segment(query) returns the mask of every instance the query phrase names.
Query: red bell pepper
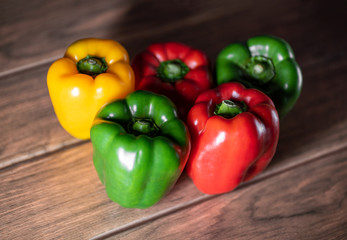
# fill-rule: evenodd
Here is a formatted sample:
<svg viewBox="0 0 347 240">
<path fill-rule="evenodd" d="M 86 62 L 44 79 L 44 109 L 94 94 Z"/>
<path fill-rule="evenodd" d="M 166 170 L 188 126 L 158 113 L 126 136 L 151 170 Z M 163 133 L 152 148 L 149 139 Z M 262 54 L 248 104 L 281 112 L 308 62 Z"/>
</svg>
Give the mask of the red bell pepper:
<svg viewBox="0 0 347 240">
<path fill-rule="evenodd" d="M 159 43 L 151 45 L 143 52 L 135 56 L 132 66 L 135 73 L 136 83 L 136 90 L 142 89 L 164 95 L 171 99 L 177 107 L 181 117 L 185 119 L 186 115 L 193 104 L 196 98 L 201 92 L 210 88 L 212 84 L 212 79 L 209 67 L 209 63 L 205 54 L 199 50 L 195 49 L 183 44 L 175 42 L 168 42 L 166 43 Z"/>
<path fill-rule="evenodd" d="M 225 83 L 214 89 L 209 90 L 199 95 L 189 113 L 187 119 L 187 124 L 192 136 L 192 147 L 190 156 L 187 165 L 187 172 L 199 190 L 208 194 L 218 194 L 228 192 L 232 190 L 242 182 L 249 180 L 262 171 L 268 164 L 271 160 L 276 150 L 279 135 L 279 117 L 272 101 L 268 96 L 256 89 L 247 89 L 239 83 Z"/>
</svg>

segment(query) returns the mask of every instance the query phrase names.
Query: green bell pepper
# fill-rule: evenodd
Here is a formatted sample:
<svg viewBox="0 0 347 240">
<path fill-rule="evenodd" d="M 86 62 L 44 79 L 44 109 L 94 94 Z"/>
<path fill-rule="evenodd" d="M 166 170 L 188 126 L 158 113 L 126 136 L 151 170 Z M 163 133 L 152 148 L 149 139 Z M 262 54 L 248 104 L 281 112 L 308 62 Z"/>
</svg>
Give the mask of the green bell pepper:
<svg viewBox="0 0 347 240">
<path fill-rule="evenodd" d="M 302 73 L 295 59 L 292 49 L 288 43 L 282 39 L 272 36 L 258 36 L 248 39 L 248 42 L 233 43 L 222 50 L 219 54 L 216 61 L 216 77 L 218 85 L 227 82 L 239 82 L 249 88 L 256 88 L 262 91 L 272 99 L 276 107 L 280 117 L 284 117 L 292 108 L 296 102 L 300 94 L 302 86 Z"/>
<path fill-rule="evenodd" d="M 93 161 L 100 180 L 105 185 L 106 191 L 110 199 L 124 207 L 131 208 L 147 208 L 158 202 L 171 188 L 175 183 L 184 169 L 190 150 L 190 135 L 184 123 L 177 117 L 176 108 L 168 98 L 164 96 L 144 91 L 135 91 L 124 99 L 115 101 L 104 106 L 98 113 L 91 129 L 91 141 L 93 145 Z"/>
</svg>

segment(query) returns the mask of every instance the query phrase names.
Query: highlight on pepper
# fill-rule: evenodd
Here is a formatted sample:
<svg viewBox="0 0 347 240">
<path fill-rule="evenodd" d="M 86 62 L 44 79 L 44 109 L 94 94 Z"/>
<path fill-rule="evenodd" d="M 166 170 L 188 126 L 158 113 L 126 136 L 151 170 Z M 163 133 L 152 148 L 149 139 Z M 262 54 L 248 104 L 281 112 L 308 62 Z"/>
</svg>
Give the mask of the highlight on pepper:
<svg viewBox="0 0 347 240">
<path fill-rule="evenodd" d="M 132 68 L 129 63 L 129 57 L 125 48 L 119 43 L 113 40 L 100 39 L 94 38 L 85 38 L 77 41 L 71 44 L 67 49 L 63 58 L 57 60 L 49 68 L 47 76 L 47 84 L 50 96 L 57 118 L 64 129 L 73 136 L 80 139 L 89 139 L 91 126 L 97 112 L 103 105 L 111 101 L 125 97 L 135 89 L 135 77 Z"/>
</svg>

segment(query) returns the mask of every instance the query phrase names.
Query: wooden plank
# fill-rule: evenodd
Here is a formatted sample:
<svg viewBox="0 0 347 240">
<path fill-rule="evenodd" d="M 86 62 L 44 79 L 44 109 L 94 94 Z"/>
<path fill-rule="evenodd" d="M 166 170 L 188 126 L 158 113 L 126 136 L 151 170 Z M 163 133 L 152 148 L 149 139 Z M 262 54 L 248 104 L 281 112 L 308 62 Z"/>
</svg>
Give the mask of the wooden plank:
<svg viewBox="0 0 347 240">
<path fill-rule="evenodd" d="M 146 223 L 116 234 L 105 234 L 97 236 L 93 239 L 139 239 L 313 239 L 347 239 L 347 196 L 346 192 L 347 186 L 347 149 L 327 155 L 312 163 L 305 166 L 299 166 L 276 176 L 255 184 L 245 186 L 231 193 L 225 194 L 188 208 L 183 209 L 165 217 Z"/>
<path fill-rule="evenodd" d="M 103 187 L 98 178 L 92 162 L 92 146 L 90 142 L 34 160 L 0 170 L 0 239 L 87 239 L 110 230 L 147 217 L 181 204 L 198 198 L 202 195 L 186 176 L 182 177 L 171 193 L 155 206 L 144 210 L 138 209 L 125 209 L 108 199 Z"/>
<path fill-rule="evenodd" d="M 170 8 L 164 1 L 105 1 L 101 4 L 95 1 L 87 0 L 77 6 L 75 2 L 66 0 L 55 2 L 34 0 L 29 2 L 20 0 L 12 1 L 6 0 L 1 5 L 0 30 L 0 74 L 4 75 L 46 63 L 62 56 L 67 46 L 77 39 L 88 37 L 112 38 L 121 42 L 128 48 L 131 56 L 142 50 L 149 44 L 159 41 L 181 41 L 205 50 L 213 60 L 219 50 L 231 42 L 245 39 L 251 36 L 259 34 L 271 34 L 280 36 L 288 40 L 297 52 L 299 63 L 306 61 L 316 61 L 324 56 L 329 56 L 333 52 L 342 54 L 347 51 L 345 47 L 346 37 L 345 31 L 340 31 L 344 26 L 343 1 L 338 2 L 332 7 L 327 10 L 325 1 L 317 1 L 313 4 L 305 1 L 289 1 L 284 2 L 271 0 L 256 2 L 250 0 L 239 2 L 225 0 L 213 1 L 203 1 L 191 3 L 179 2 L 170 3 Z M 311 42 L 324 43 L 324 48 L 319 47 Z M 309 29 L 310 37 L 303 38 Z"/>
<path fill-rule="evenodd" d="M 274 212 L 265 219 L 271 224 L 271 216 L 278 216 L 277 210 L 286 199 L 291 201 L 283 208 L 289 211 L 296 200 L 293 196 L 304 194 L 311 189 L 314 192 L 308 192 L 309 199 L 298 200 L 297 206 L 306 203 L 303 208 L 313 200 L 315 195 L 319 195 L 319 186 L 324 186 L 323 190 L 329 188 L 323 181 L 335 181 L 346 182 L 346 150 L 342 151 L 341 156 L 337 153 L 321 159 L 322 164 L 311 163 L 316 167 L 309 167 L 297 160 L 298 166 L 283 170 L 278 168 L 271 173 L 267 171 L 251 182 L 244 184 L 237 190 L 229 194 L 223 195 L 219 198 L 201 194 L 184 174 L 171 193 L 155 206 L 144 210 L 122 208 L 108 199 L 102 186 L 98 179 L 92 163 L 92 148 L 90 142 L 35 160 L 0 170 L 0 218 L 2 223 L 0 227 L 0 236 L 5 239 L 86 239 L 95 236 L 99 237 L 134 228 L 135 232 L 125 233 L 130 235 L 142 232 L 140 225 L 155 220 L 158 231 L 150 230 L 158 233 L 162 231 L 160 226 L 170 223 L 165 216 L 182 209 L 188 213 L 178 213 L 173 216 L 182 216 L 186 227 L 192 224 L 184 218 L 188 216 L 198 219 L 203 223 L 205 218 L 210 217 L 208 208 L 214 213 L 230 212 L 232 219 L 237 219 L 237 215 L 243 212 L 249 212 L 249 205 L 241 205 L 245 203 L 254 205 L 255 214 L 263 216 L 267 211 Z M 296 216 L 302 210 L 293 208 L 294 213 L 286 212 L 282 216 Z M 208 209 L 201 209 L 194 205 L 212 198 L 211 202 L 202 204 Z M 322 199 L 339 199 L 338 196 L 330 196 L 322 193 Z M 247 216 L 236 221 L 242 226 L 248 221 Z M 270 204 L 259 211 L 258 204 Z M 339 186 L 331 185 L 332 194 L 335 188 L 339 193 Z M 335 214 L 333 205 L 326 210 Z M 265 198 L 254 203 L 253 200 L 263 197 Z M 310 185 L 317 180 L 318 186 Z M 233 208 L 242 208 L 235 213 Z M 233 203 L 229 206 L 229 201 L 238 201 Z M 271 202 L 266 202 L 266 196 Z M 289 222 L 282 222 L 283 226 Z M 269 208 L 274 205 L 274 210 Z M 336 222 L 341 222 L 339 217 Z M 316 162 L 312 159 L 308 162 Z"/>
<path fill-rule="evenodd" d="M 89 142 L 81 145 L 40 158 L 0 170 L 0 218 L 2 223 L 0 227 L 0 236 L 5 239 L 24 239 L 84 239 L 129 229 L 136 227 L 151 220 L 160 221 L 159 219 L 173 212 L 187 208 L 193 208 L 197 204 L 212 197 L 201 193 L 197 190 L 190 179 L 184 174 L 171 193 L 155 206 L 144 210 L 136 209 L 125 209 L 110 201 L 105 194 L 104 188 L 98 179 L 92 163 L 92 147 Z M 245 184 L 238 190 L 230 194 L 231 198 L 245 194 L 249 194 L 255 191 L 258 196 L 259 193 L 253 186 L 262 185 L 262 181 L 273 178 L 276 184 L 282 182 L 290 184 L 278 176 L 278 171 L 283 172 L 288 171 L 279 168 L 271 173 L 267 171 L 251 182 Z M 301 172 L 301 177 L 315 176 L 315 170 L 310 168 L 306 172 L 298 169 L 306 169 L 305 164 L 297 160 L 298 167 L 289 167 L 290 172 Z M 266 184 L 260 189 L 269 189 L 264 194 L 273 197 L 273 193 L 279 190 L 271 184 Z M 328 165 L 336 166 L 340 169 L 345 169 L 334 162 L 334 157 L 325 159 L 330 161 Z M 242 197 L 241 202 L 254 198 Z M 293 176 L 290 181 L 303 179 Z M 279 185 L 283 189 L 287 189 L 287 185 Z M 316 175 L 324 180 L 325 176 Z M 293 186 L 299 185 L 294 182 Z M 312 158 L 309 162 L 315 161 Z M 325 165 L 320 169 L 325 169 Z M 333 171 L 328 173 L 333 175 Z"/>
<path fill-rule="evenodd" d="M 0 143 L 0 168 L 2 168 L 48 152 L 57 150 L 65 146 L 78 143 L 80 140 L 75 139 L 65 132 L 59 124 L 54 112 L 49 97 L 46 82 L 46 73 L 49 65 L 43 65 L 42 67 L 33 69 L 17 74 L 4 77 L 0 79 L 0 130 L 1 134 Z"/>
<path fill-rule="evenodd" d="M 141 43 L 144 34 L 149 40 L 152 32 L 159 34 L 164 29 L 177 29 L 191 20 L 195 23 L 197 21 L 208 21 L 212 14 L 206 14 L 206 10 L 212 10 L 212 13 L 219 13 L 223 9 L 220 4 L 228 1 L 223 1 L 219 3 L 201 2 L 199 7 L 192 9 L 186 8 L 180 4 L 173 3 L 169 8 L 161 1 L 105 1 L 101 4 L 95 1 L 87 0 L 76 6 L 76 3 L 70 1 L 48 2 L 44 2 L 36 0 L 29 3 L 25 1 L 7 1 L 1 6 L 6 10 L 1 18 L 2 28 L 0 37 L 1 61 L 5 64 L 0 66 L 0 72 L 4 71 L 8 71 L 19 66 L 31 65 L 36 62 L 44 62 L 51 59 L 56 56 L 61 56 L 67 46 L 77 39 L 92 36 L 106 38 L 114 38 L 125 43 L 127 39 L 136 39 Z M 227 13 L 224 7 L 224 14 Z M 175 16 L 169 18 L 166 16 Z"/>
<path fill-rule="evenodd" d="M 281 128 L 278 146 L 274 159 L 267 170 L 269 171 L 278 164 L 287 167 L 287 165 L 296 164 L 295 159 L 303 160 L 319 156 L 338 149 L 344 148 L 347 144 L 347 114 L 346 107 L 347 97 L 344 92 L 347 86 L 344 75 L 344 70 L 347 64 L 342 57 L 323 64 L 315 65 L 308 65 L 303 68 L 304 78 L 303 90 L 297 103 L 293 109 L 285 118 L 281 120 Z M 284 160 L 285 164 L 281 161 Z"/>
</svg>

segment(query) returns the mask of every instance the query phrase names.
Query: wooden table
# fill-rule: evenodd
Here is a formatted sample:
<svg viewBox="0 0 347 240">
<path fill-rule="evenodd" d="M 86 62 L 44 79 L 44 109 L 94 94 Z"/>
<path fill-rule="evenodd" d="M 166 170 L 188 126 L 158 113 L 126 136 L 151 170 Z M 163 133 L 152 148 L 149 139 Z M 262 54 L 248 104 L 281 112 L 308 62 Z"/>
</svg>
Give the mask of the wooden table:
<svg viewBox="0 0 347 240">
<path fill-rule="evenodd" d="M 243 239 L 347 239 L 347 37 L 346 1 L 278 1 L 274 0 L 256 1 L 247 0 L 239 1 L 222 0 L 216 1 L 134 1 L 120 0 L 94 1 L 90 0 L 76 1 L 3 0 L 0 6 L 0 190 L 0 239 Z M 172 191 L 156 205 L 144 210 L 123 208 L 108 199 L 93 167 L 91 142 L 76 140 L 65 132 L 59 124 L 52 108 L 46 84 L 46 73 L 51 63 L 62 56 L 67 46 L 77 39 L 88 37 L 110 38 L 121 42 L 128 50 L 131 57 L 152 43 L 164 41 L 179 41 L 204 50 L 209 57 L 213 66 L 218 52 L 231 42 L 243 40 L 259 34 L 272 34 L 286 39 L 292 46 L 303 72 L 304 80 L 302 94 L 294 108 L 281 122 L 280 138 L 276 154 L 271 164 L 262 174 L 227 194 L 212 196 L 201 194 L 184 173 Z"/>
</svg>

